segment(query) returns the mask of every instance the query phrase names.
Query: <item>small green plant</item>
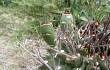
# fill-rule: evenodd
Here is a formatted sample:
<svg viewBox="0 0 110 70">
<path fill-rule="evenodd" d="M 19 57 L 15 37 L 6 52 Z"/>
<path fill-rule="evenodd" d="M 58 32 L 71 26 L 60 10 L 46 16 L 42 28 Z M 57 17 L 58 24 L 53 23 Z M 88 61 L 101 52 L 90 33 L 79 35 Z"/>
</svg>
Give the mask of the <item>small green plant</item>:
<svg viewBox="0 0 110 70">
<path fill-rule="evenodd" d="M 0 0 L 0 5 L 3 6 L 8 7 L 6 6 L 11 6 L 11 5 L 15 6 L 15 4 L 11 1 L 13 0 Z"/>
</svg>

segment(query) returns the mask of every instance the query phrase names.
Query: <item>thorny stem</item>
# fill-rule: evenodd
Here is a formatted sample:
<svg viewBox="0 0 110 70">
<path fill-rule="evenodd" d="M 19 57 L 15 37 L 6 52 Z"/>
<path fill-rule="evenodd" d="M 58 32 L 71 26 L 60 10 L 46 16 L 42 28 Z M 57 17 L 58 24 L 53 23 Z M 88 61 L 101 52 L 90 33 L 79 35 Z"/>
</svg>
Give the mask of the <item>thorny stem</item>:
<svg viewBox="0 0 110 70">
<path fill-rule="evenodd" d="M 52 60 L 53 62 L 53 69 L 57 68 L 56 67 L 56 66 L 53 53 L 51 52 L 49 52 Z"/>
<path fill-rule="evenodd" d="M 54 69 L 57 70 L 58 70 L 58 68 L 60 65 L 60 58 L 57 65 L 58 66 Z"/>
<path fill-rule="evenodd" d="M 78 56 L 77 55 L 76 50 L 77 48 L 75 44 L 74 40 L 72 40 L 72 38 L 68 35 L 67 34 L 66 39 L 67 42 L 72 44 L 72 49 L 74 53 L 74 55 Z"/>
<path fill-rule="evenodd" d="M 55 52 L 61 55 L 65 55 L 68 59 L 69 58 L 73 60 L 76 60 L 77 58 L 81 58 L 80 57 L 76 57 L 69 55 L 65 53 L 63 53 L 50 47 L 43 47 L 38 49 L 50 49 Z M 83 56 L 80 56 L 88 63 L 90 63 L 88 59 L 82 55 Z"/>
<path fill-rule="evenodd" d="M 68 58 L 72 59 L 72 60 L 76 60 L 77 58 L 68 54 L 64 53 L 64 52 L 61 52 L 57 50 L 50 47 L 42 47 L 42 48 L 39 48 L 39 49 L 49 49 L 49 50 L 52 50 L 54 52 L 58 53 L 58 54 L 60 54 L 60 55 L 65 55 Z M 38 49 L 38 48 L 37 49 Z"/>
<path fill-rule="evenodd" d="M 69 49 L 68 44 L 73 44 L 73 43 L 69 41 L 73 41 L 71 40 L 72 38 L 67 34 L 69 33 L 64 32 L 64 33 L 61 31 L 60 30 L 62 29 L 58 28 L 57 31 L 58 35 L 57 33 L 58 40 L 60 45 L 58 46 L 61 48 L 61 42 L 64 41 L 66 45 L 66 47 L 70 54 L 74 54 L 70 51 L 70 47 Z M 73 52 L 75 53 L 75 47 L 72 45 Z M 62 36 L 63 36 L 63 37 L 62 38 Z M 60 50 L 61 50 L 62 49 L 60 49 Z"/>
<path fill-rule="evenodd" d="M 71 52 L 69 46 L 68 48 L 69 44 L 68 45 L 69 41 L 67 44 L 65 40 L 66 47 L 70 54 L 72 55 L 73 54 L 72 51 Z"/>
<path fill-rule="evenodd" d="M 27 46 L 25 44 L 23 45 L 19 43 L 22 48 L 31 55 L 34 60 L 38 62 L 38 59 L 37 61 L 35 57 L 32 56 L 37 56 L 39 58 L 40 62 L 38 63 L 42 64 L 42 63 L 46 65 L 50 70 L 54 70 L 46 63 L 45 62 L 39 55 L 34 54 L 25 48 Z"/>
</svg>

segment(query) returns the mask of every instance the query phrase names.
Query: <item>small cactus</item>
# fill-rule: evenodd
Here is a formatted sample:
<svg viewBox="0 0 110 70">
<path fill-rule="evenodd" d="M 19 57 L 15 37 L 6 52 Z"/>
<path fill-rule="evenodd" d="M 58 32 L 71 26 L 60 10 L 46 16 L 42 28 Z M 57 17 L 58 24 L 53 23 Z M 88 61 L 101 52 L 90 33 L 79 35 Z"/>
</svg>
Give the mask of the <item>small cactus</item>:
<svg viewBox="0 0 110 70">
<path fill-rule="evenodd" d="M 72 33 L 73 29 L 75 26 L 75 25 L 72 14 L 71 13 L 69 8 L 66 8 L 63 14 L 62 14 L 60 23 L 61 29 L 63 33 L 66 32 L 70 34 Z"/>
<path fill-rule="evenodd" d="M 46 22 L 42 22 L 41 25 L 40 29 L 42 36 L 46 43 L 52 47 L 55 47 L 56 43 L 56 34 L 54 30 L 53 26 L 51 22 L 45 21 Z"/>
</svg>

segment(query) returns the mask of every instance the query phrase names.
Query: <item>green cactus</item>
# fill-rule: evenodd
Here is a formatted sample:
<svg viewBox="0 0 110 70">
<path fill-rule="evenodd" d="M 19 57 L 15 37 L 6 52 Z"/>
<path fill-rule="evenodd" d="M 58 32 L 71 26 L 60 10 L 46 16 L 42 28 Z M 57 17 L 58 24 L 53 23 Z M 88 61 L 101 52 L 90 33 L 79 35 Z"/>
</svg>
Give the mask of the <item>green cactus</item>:
<svg viewBox="0 0 110 70">
<path fill-rule="evenodd" d="M 85 49 L 79 48 L 81 49 L 77 49 L 80 54 L 84 56 L 88 55 L 87 54 L 87 50 Z"/>
<path fill-rule="evenodd" d="M 101 70 L 107 70 L 107 69 L 104 63 L 102 63 L 99 65 L 100 69 Z"/>
<path fill-rule="evenodd" d="M 69 54 L 73 53 L 72 45 L 68 44 L 66 45 L 63 41 L 61 44 L 61 50 L 63 50 L 67 53 Z"/>
<path fill-rule="evenodd" d="M 72 68 L 79 68 L 80 67 L 82 63 L 82 59 L 80 58 L 76 59 L 78 60 L 68 60 L 70 61 L 66 60 L 66 65 L 71 67 Z"/>
<path fill-rule="evenodd" d="M 60 24 L 62 32 L 69 32 L 71 34 L 73 30 L 74 24 L 75 26 L 72 14 L 70 13 L 70 9 L 68 8 L 66 8 L 64 13 L 62 14 Z"/>
<path fill-rule="evenodd" d="M 51 22 L 42 22 L 41 25 L 40 29 L 42 36 L 46 43 L 52 47 L 55 47 L 56 43 L 56 34 L 54 30 L 53 26 Z"/>
<path fill-rule="evenodd" d="M 61 65 L 65 65 L 66 57 L 67 56 L 58 54 L 56 58 L 56 59 L 61 61 L 60 62 Z"/>
<path fill-rule="evenodd" d="M 45 65 L 43 65 L 40 67 L 39 68 L 38 70 L 49 70 Z"/>
<path fill-rule="evenodd" d="M 92 67 L 89 65 L 87 65 L 86 70 L 92 70 Z"/>
<path fill-rule="evenodd" d="M 86 68 L 88 64 L 84 59 L 83 62 L 80 68 L 82 69 L 80 70 L 86 70 Z"/>
<path fill-rule="evenodd" d="M 59 66 L 60 69 L 57 70 L 77 70 L 79 68 L 81 70 L 91 70 L 96 68 L 101 70 L 105 70 L 107 69 L 105 65 L 107 64 L 100 63 L 101 59 L 100 60 L 99 55 L 95 56 L 97 54 L 98 54 L 94 48 L 94 46 L 97 46 L 98 41 L 98 39 L 96 43 L 94 43 L 92 42 L 92 38 L 95 39 L 92 37 L 90 37 L 90 31 L 91 29 L 89 23 L 91 24 L 90 22 L 88 23 L 89 20 L 87 22 L 87 31 L 86 33 L 85 28 L 86 27 L 82 28 L 82 32 L 80 32 L 80 34 L 82 38 L 79 38 L 79 35 L 77 35 L 78 27 L 76 30 L 76 26 L 78 20 L 78 23 L 79 23 L 84 19 L 83 16 L 84 15 L 80 16 L 79 15 L 79 10 L 78 13 L 77 17 L 76 17 L 75 17 L 75 13 L 75 9 L 73 13 L 74 15 L 74 17 L 73 17 L 70 11 L 70 8 L 66 8 L 64 11 L 64 13 L 62 14 L 60 22 L 59 22 L 59 17 L 55 17 L 54 15 L 54 20 L 55 20 L 57 21 L 53 21 L 53 25 L 49 22 L 43 22 L 41 25 L 41 30 L 43 39 L 47 42 L 46 43 L 52 47 L 55 47 L 56 46 L 56 40 L 55 42 L 56 37 L 55 32 L 53 27 L 54 26 L 56 29 L 59 23 L 60 23 L 60 26 L 62 33 L 61 32 L 58 33 L 58 36 L 59 37 L 57 37 L 59 41 L 58 46 L 59 49 L 57 49 L 55 48 L 56 52 L 54 53 L 51 51 L 49 51 L 50 55 L 49 56 L 50 58 L 48 60 L 48 64 L 51 68 L 52 66 L 52 70 L 55 70 L 55 67 Z M 80 54 L 80 58 L 78 55 L 79 58 L 75 58 L 75 61 L 73 55 L 76 54 Z M 94 59 L 89 59 L 89 55 L 94 57 L 92 58 Z M 80 18 L 78 17 L 82 18 L 83 19 L 75 19 L 77 20 L 76 22 L 74 18 L 78 18 Z M 64 36 L 67 37 L 63 39 L 59 36 Z M 106 43 L 100 44 L 101 42 L 100 41 L 98 45 L 104 45 L 102 44 L 106 45 L 104 44 Z M 78 1 L 76 0 L 73 2 L 75 3 Z M 57 54 L 57 56 L 56 56 L 53 54 Z M 61 31 L 60 30 L 58 26 L 59 31 Z M 59 35 L 60 33 L 62 34 L 60 35 Z M 75 50 L 75 51 L 73 50 L 74 48 Z M 98 63 L 100 64 L 98 65 L 97 63 Z M 93 31 L 95 30 L 94 28 Z M 89 17 L 87 18 L 89 19 Z M 47 60 L 46 58 L 45 60 Z M 96 62 L 94 61 L 98 61 Z M 43 69 L 45 70 L 45 68 Z M 99 32 L 100 34 L 100 31 Z M 56 62 L 53 62 L 54 61 Z"/>
</svg>

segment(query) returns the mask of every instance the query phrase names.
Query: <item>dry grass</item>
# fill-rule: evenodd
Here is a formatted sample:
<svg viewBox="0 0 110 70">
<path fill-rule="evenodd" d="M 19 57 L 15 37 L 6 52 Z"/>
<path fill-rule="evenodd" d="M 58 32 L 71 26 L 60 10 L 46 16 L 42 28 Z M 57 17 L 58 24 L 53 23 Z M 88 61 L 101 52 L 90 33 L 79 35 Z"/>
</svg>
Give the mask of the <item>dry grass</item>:
<svg viewBox="0 0 110 70">
<path fill-rule="evenodd" d="M 0 7 L 1 8 L 0 11 L 0 70 L 37 70 L 40 64 L 38 63 L 40 63 L 37 59 L 37 57 L 35 57 L 29 52 L 32 52 L 34 54 L 38 54 L 37 50 L 38 51 L 37 47 L 38 47 L 40 43 L 40 46 L 44 46 L 42 45 L 46 43 L 42 43 L 38 40 L 33 39 L 35 38 L 31 39 L 25 39 L 21 42 L 22 41 L 15 41 L 10 39 L 12 38 L 10 38 L 13 32 L 13 30 L 17 28 L 23 24 L 27 22 L 28 22 L 27 16 L 26 16 L 23 18 L 18 17 L 20 16 L 18 12 L 17 14 L 14 9 L 4 8 L 6 7 Z M 44 56 L 43 52 L 42 55 Z M 40 52 L 42 52 L 41 50 Z"/>
</svg>

